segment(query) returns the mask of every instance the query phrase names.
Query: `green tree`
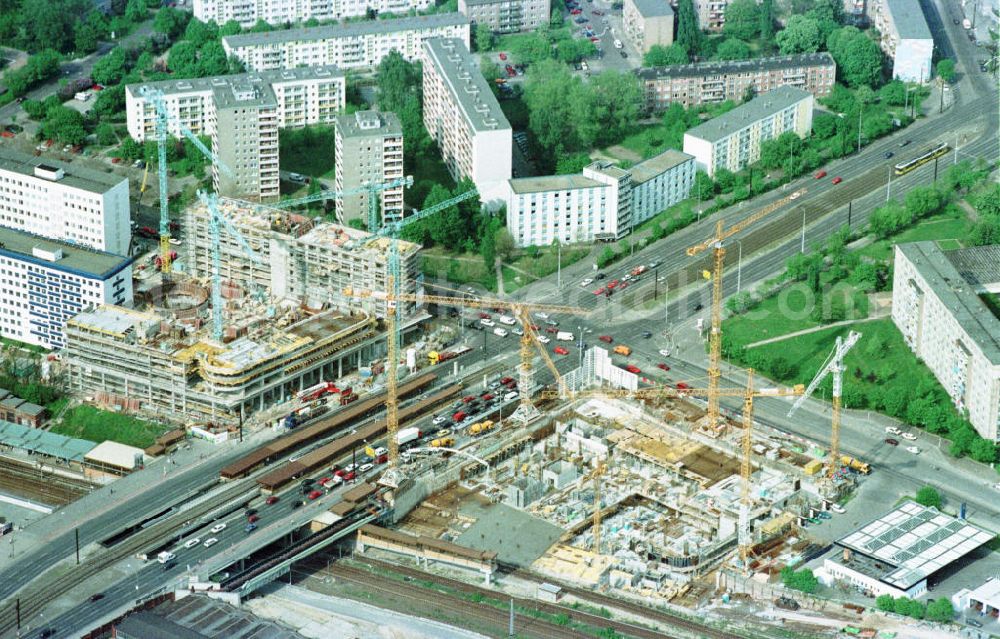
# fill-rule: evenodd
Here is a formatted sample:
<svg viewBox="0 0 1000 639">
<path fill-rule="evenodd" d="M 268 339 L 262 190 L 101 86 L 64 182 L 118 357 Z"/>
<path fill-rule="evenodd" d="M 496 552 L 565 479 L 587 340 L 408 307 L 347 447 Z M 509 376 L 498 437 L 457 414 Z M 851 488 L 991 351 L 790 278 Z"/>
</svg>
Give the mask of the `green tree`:
<svg viewBox="0 0 1000 639">
<path fill-rule="evenodd" d="M 557 162 L 555 172 L 558 175 L 564 175 L 580 173 L 584 167 L 593 162 L 588 153 L 584 152 L 578 152 L 559 156 Z"/>
<path fill-rule="evenodd" d="M 88 23 L 81 23 L 76 30 L 74 40 L 74 48 L 77 53 L 88 54 L 94 52 L 97 48 L 100 36 L 99 32 L 94 26 Z"/>
<path fill-rule="evenodd" d="M 1000 184 L 993 184 L 992 186 L 974 198 L 973 203 L 979 215 L 996 217 L 1000 215 Z"/>
<path fill-rule="evenodd" d="M 126 55 L 124 50 L 119 44 L 106 55 L 98 59 L 93 66 L 91 73 L 91 78 L 96 82 L 107 85 L 118 84 L 128 71 Z"/>
<path fill-rule="evenodd" d="M 547 60 L 537 63 L 524 86 L 524 101 L 529 110 L 529 126 L 539 146 L 551 150 L 554 158 L 566 152 L 582 150 L 585 145 L 579 133 L 577 118 L 588 117 L 587 91 L 578 77 L 572 76 L 563 64 Z"/>
<path fill-rule="evenodd" d="M 677 25 L 675 43 L 684 49 L 690 55 L 696 55 L 700 52 L 702 39 L 702 35 L 699 29 L 697 21 L 697 16 L 693 4 L 693 0 L 678 0 L 677 11 Z"/>
<path fill-rule="evenodd" d="M 86 133 L 82 114 L 76 110 L 63 106 L 58 106 L 49 110 L 40 128 L 41 137 L 54 139 L 63 144 L 81 145 L 85 141 Z"/>
<path fill-rule="evenodd" d="M 168 68 L 175 73 L 177 77 L 196 77 L 198 74 L 198 46 L 187 40 L 181 40 L 172 46 L 169 51 L 167 60 Z"/>
<path fill-rule="evenodd" d="M 249 30 L 250 33 L 264 33 L 269 32 L 274 30 L 272 26 L 266 21 L 260 18 Z"/>
<path fill-rule="evenodd" d="M 694 196 L 702 200 L 708 200 L 714 197 L 716 186 L 713 180 L 705 171 L 699 170 L 695 176 Z"/>
<path fill-rule="evenodd" d="M 515 254 L 517 249 L 516 242 L 509 230 L 504 227 L 500 227 L 496 232 L 494 242 L 494 247 L 497 257 L 506 262 L 511 260 Z"/>
<path fill-rule="evenodd" d="M 816 21 L 820 32 L 821 41 L 825 41 L 829 34 L 835 30 L 843 20 L 843 7 L 840 0 L 812 0 L 809 10 L 805 13 L 806 16 Z"/>
<path fill-rule="evenodd" d="M 95 132 L 98 144 L 105 146 L 111 146 L 117 142 L 117 137 L 112 126 L 106 122 L 102 122 L 96 127 Z"/>
<path fill-rule="evenodd" d="M 491 28 L 486 22 L 479 22 L 476 27 L 474 43 L 476 50 L 481 52 L 488 51 L 492 51 L 495 44 L 495 37 Z"/>
<path fill-rule="evenodd" d="M 61 57 L 59 53 L 52 49 L 45 49 L 31 56 L 22 68 L 15 70 L 8 70 L 3 77 L 3 81 L 13 96 L 21 96 L 36 85 L 50 78 L 57 73 Z"/>
<path fill-rule="evenodd" d="M 115 85 L 107 87 L 99 93 L 92 108 L 92 114 L 96 116 L 105 118 L 117 116 L 124 112 L 126 107 L 125 88 L 124 84 Z"/>
<path fill-rule="evenodd" d="M 654 45 L 644 54 L 643 61 L 643 65 L 647 67 L 655 67 L 684 64 L 689 63 L 689 57 L 687 51 L 680 45 L 675 43 L 668 46 L 658 45 Z"/>
<path fill-rule="evenodd" d="M 207 77 L 220 75 L 224 75 L 230 72 L 229 66 L 229 62 L 222 44 L 218 41 L 211 41 L 204 44 L 200 49 L 197 67 L 197 73 L 199 77 Z"/>
<path fill-rule="evenodd" d="M 976 461 L 983 463 L 992 463 L 996 461 L 997 457 L 997 447 L 995 443 L 989 440 L 980 437 L 974 440 L 970 445 L 968 453 L 970 457 Z"/>
<path fill-rule="evenodd" d="M 941 503 L 941 498 L 937 489 L 932 486 L 923 486 L 917 491 L 915 499 L 916 502 L 924 506 L 940 509 Z"/>
<path fill-rule="evenodd" d="M 136 24 L 145 20 L 148 15 L 148 10 L 144 0 L 128 0 L 124 14 L 125 19 L 131 23 Z"/>
<path fill-rule="evenodd" d="M 219 28 L 219 36 L 222 37 L 234 35 L 241 33 L 242 29 L 239 22 L 235 20 L 229 20 Z"/>
<path fill-rule="evenodd" d="M 955 616 L 955 611 L 951 602 L 948 598 L 942 597 L 931 601 L 927 604 L 926 613 L 926 618 L 931 621 L 940 622 L 951 622 Z"/>
<path fill-rule="evenodd" d="M 558 43 L 556 51 L 557 59 L 565 63 L 572 64 L 595 54 L 597 50 L 595 45 L 590 40 L 577 38 L 563 40 Z"/>
<path fill-rule="evenodd" d="M 893 106 L 903 106 L 907 100 L 906 95 L 906 85 L 898 79 L 895 79 L 882 86 L 879 90 L 879 96 L 884 103 Z"/>
<path fill-rule="evenodd" d="M 725 21 L 723 27 L 723 33 L 730 38 L 749 40 L 758 34 L 760 27 L 760 13 L 756 0 L 733 0 L 725 7 Z"/>
<path fill-rule="evenodd" d="M 763 0 L 759 9 L 759 34 L 762 41 L 769 44 L 773 44 L 774 35 L 775 13 L 773 0 Z"/>
<path fill-rule="evenodd" d="M 861 34 L 851 39 L 843 45 L 841 55 L 833 55 L 844 81 L 851 87 L 867 86 L 872 87 L 877 85 L 881 77 L 882 63 L 882 54 L 877 44 L 865 35 Z"/>
<path fill-rule="evenodd" d="M 781 572 L 782 581 L 786 587 L 804 592 L 808 594 L 814 593 L 818 586 L 818 580 L 810 569 L 805 569 L 796 571 L 790 567 L 786 566 Z"/>
<path fill-rule="evenodd" d="M 182 34 L 189 25 L 189 22 L 200 22 L 196 19 L 192 20 L 189 12 L 183 11 L 170 7 L 164 7 L 158 11 L 154 19 L 153 26 L 154 31 L 165 34 L 169 38 L 173 40 Z"/>
<path fill-rule="evenodd" d="M 184 32 L 184 39 L 199 47 L 207 43 L 218 39 L 218 35 L 219 27 L 213 22 L 203 22 L 195 18 L 191 18 L 187 23 Z"/>
<path fill-rule="evenodd" d="M 905 195 L 905 205 L 907 210 L 910 214 L 912 220 L 916 220 L 938 211 L 944 205 L 944 195 L 933 186 L 916 186 Z"/>
<path fill-rule="evenodd" d="M 793 15 L 788 20 L 784 29 L 776 33 L 775 40 L 781 53 L 785 55 L 801 53 L 808 53 L 818 51 L 821 40 L 819 28 L 816 20 L 800 15 Z"/>
<path fill-rule="evenodd" d="M 741 40 L 734 38 L 728 38 L 716 48 L 714 59 L 719 60 L 743 60 L 751 58 L 750 46 Z M 754 0 L 748 0 L 750 3 Z"/>
<path fill-rule="evenodd" d="M 876 606 L 880 611 L 887 612 L 893 612 L 895 607 L 895 598 L 891 595 L 885 594 L 877 597 L 876 600 Z"/>
<path fill-rule="evenodd" d="M 949 58 L 944 58 L 939 60 L 936 66 L 936 73 L 941 79 L 950 84 L 955 80 L 955 61 Z"/>
<path fill-rule="evenodd" d="M 634 74 L 611 71 L 604 71 L 591 79 L 589 85 L 579 84 L 580 96 L 576 105 L 583 113 L 579 113 L 578 122 L 578 131 L 583 142 L 587 146 L 611 144 L 624 137 L 631 130 L 638 119 L 643 95 L 643 88 Z"/>
<path fill-rule="evenodd" d="M 552 48 L 548 38 L 541 33 L 537 31 L 530 34 L 526 34 L 520 37 L 512 43 L 511 50 L 518 61 L 527 64 L 531 64 L 552 58 Z"/>
<path fill-rule="evenodd" d="M 131 137 L 126 137 L 120 146 L 119 151 L 120 156 L 127 160 L 134 160 L 144 158 L 144 150 L 143 146 Z"/>
</svg>

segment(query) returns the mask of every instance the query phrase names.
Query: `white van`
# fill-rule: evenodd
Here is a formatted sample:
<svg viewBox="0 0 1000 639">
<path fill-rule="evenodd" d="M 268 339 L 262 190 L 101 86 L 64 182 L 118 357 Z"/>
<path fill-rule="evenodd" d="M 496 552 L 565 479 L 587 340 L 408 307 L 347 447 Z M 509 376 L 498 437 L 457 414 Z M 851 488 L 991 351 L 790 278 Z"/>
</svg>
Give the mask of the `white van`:
<svg viewBox="0 0 1000 639">
<path fill-rule="evenodd" d="M 623 48 L 623 44 L 621 40 L 617 39 L 615 39 L 613 44 L 616 49 L 621 49 Z"/>
<path fill-rule="evenodd" d="M 157 556 L 157 561 L 162 564 L 164 564 L 176 558 L 176 554 L 166 551 L 161 551 Z"/>
<path fill-rule="evenodd" d="M 519 394 L 518 391 L 511 391 L 504 395 L 504 401 L 510 401 L 518 397 Z"/>
<path fill-rule="evenodd" d="M 506 315 L 500 315 L 498 319 L 502 324 L 509 325 L 513 325 L 517 322 L 514 318 Z"/>
<path fill-rule="evenodd" d="M 501 337 L 505 337 L 508 335 L 508 331 L 505 329 L 499 327 L 495 328 L 494 328 L 493 332 L 496 336 Z"/>
</svg>

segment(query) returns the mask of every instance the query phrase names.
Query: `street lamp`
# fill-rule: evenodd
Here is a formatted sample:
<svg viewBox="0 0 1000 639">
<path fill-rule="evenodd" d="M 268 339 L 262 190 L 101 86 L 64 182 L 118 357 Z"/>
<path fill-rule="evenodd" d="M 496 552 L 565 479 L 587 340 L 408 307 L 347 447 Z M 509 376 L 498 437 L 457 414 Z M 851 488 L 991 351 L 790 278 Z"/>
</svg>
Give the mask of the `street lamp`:
<svg viewBox="0 0 1000 639">
<path fill-rule="evenodd" d="M 893 165 L 888 165 L 888 178 L 886 192 L 886 203 L 888 203 L 890 198 L 891 186 L 891 180 L 893 173 Z"/>
<path fill-rule="evenodd" d="M 738 261 L 737 284 L 737 294 L 741 293 L 741 264 L 742 248 L 742 244 L 741 240 L 737 239 L 736 241 L 738 245 Z"/>
<path fill-rule="evenodd" d="M 806 218 L 806 212 L 803 207 L 803 217 L 801 237 L 801 245 L 800 252 L 803 253 L 805 252 L 805 240 Z"/>
</svg>

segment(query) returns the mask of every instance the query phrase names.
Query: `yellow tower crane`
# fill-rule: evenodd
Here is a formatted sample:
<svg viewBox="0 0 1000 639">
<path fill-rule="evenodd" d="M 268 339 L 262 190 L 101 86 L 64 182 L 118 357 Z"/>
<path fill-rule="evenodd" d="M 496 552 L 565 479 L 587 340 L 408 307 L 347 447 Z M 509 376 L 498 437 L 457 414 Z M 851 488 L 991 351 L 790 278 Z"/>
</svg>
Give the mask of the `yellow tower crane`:
<svg viewBox="0 0 1000 639">
<path fill-rule="evenodd" d="M 713 270 L 711 274 L 713 289 L 711 308 L 711 324 L 709 340 L 709 347 L 708 421 L 709 428 L 716 429 L 719 424 L 719 395 L 716 391 L 719 387 L 721 351 L 721 329 L 722 279 L 724 267 L 725 249 L 724 244 L 725 240 L 739 233 L 789 202 L 794 200 L 807 191 L 803 189 L 765 206 L 748 217 L 724 230 L 722 220 L 718 220 L 714 235 L 702 242 L 685 250 L 688 256 L 695 256 L 708 249 L 713 248 Z"/>
<path fill-rule="evenodd" d="M 530 399 L 533 385 L 532 347 L 537 351 L 553 375 L 559 388 L 565 387 L 562 376 L 540 341 L 528 314 L 534 311 L 543 311 L 562 314 L 585 315 L 588 311 L 575 307 L 507 301 L 496 299 L 478 299 L 472 300 L 440 295 L 393 294 L 380 291 L 345 289 L 344 293 L 347 297 L 381 299 L 387 302 L 386 327 L 388 334 L 395 330 L 395 313 L 391 312 L 394 304 L 402 302 L 418 302 L 453 307 L 466 307 L 480 309 L 505 308 L 521 323 L 523 334 L 520 339 L 520 352 L 519 407 L 510 417 L 525 422 L 535 418 L 539 412 Z M 398 417 L 396 413 L 397 393 L 393 378 L 387 388 L 387 435 L 389 460 L 389 469 L 395 473 L 398 469 L 398 446 L 396 435 L 398 428 Z M 393 352 L 387 353 L 387 366 L 398 365 L 398 357 L 392 340 L 387 340 Z M 386 286 L 391 290 L 394 284 L 391 277 Z"/>
</svg>

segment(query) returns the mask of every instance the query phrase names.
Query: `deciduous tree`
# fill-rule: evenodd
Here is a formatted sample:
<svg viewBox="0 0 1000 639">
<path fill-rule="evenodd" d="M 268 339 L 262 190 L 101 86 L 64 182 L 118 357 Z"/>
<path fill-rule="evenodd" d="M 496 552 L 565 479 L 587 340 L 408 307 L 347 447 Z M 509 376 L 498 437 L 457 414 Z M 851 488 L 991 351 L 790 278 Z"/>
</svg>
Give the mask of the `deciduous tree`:
<svg viewBox="0 0 1000 639">
<path fill-rule="evenodd" d="M 691 55 L 696 55 L 700 52 L 702 37 L 697 21 L 697 16 L 693 4 L 693 0 L 678 0 L 677 11 L 678 18 L 675 42 Z"/>
<path fill-rule="evenodd" d="M 749 45 L 739 39 L 733 38 L 728 38 L 717 47 L 714 57 L 717 60 L 742 60 L 749 59 L 751 56 Z M 754 0 L 748 0 L 750 3 Z"/>
<path fill-rule="evenodd" d="M 689 62 L 689 57 L 686 49 L 679 44 L 675 43 L 668 46 L 658 45 L 654 45 L 644 54 L 643 61 L 644 66 L 651 67 L 667 66 L 672 65 L 685 64 Z"/>
<path fill-rule="evenodd" d="M 723 27 L 723 33 L 730 37 L 744 40 L 748 40 L 759 34 L 760 24 L 760 13 L 756 0 L 733 0 L 725 7 L 725 21 Z"/>
<path fill-rule="evenodd" d="M 944 58 L 939 60 L 936 66 L 937 75 L 943 80 L 948 83 L 952 83 L 955 78 L 955 61 L 949 58 Z"/>
<path fill-rule="evenodd" d="M 915 501 L 919 504 L 929 507 L 940 508 L 941 504 L 941 498 L 939 492 L 932 486 L 923 486 L 916 492 Z"/>
<path fill-rule="evenodd" d="M 788 20 L 784 29 L 776 33 L 775 40 L 781 53 L 786 55 L 791 54 L 817 52 L 821 41 L 820 31 L 816 20 L 800 15 L 793 15 Z"/>
</svg>

